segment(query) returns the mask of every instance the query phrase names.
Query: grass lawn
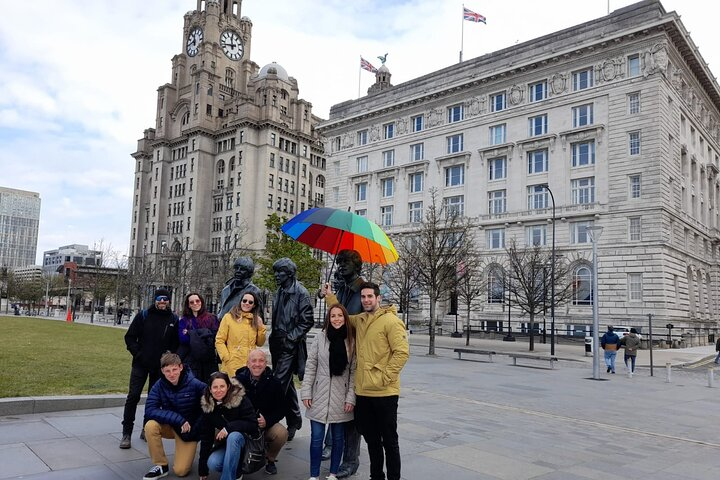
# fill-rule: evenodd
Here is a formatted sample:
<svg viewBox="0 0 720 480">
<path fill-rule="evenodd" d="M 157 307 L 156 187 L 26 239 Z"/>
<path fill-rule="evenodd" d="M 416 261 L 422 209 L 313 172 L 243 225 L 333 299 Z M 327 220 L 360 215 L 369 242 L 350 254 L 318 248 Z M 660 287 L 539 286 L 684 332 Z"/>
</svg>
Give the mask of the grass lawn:
<svg viewBox="0 0 720 480">
<path fill-rule="evenodd" d="M 40 396 L 57 395 L 123 393 L 127 392 L 131 361 L 131 357 L 126 349 L 123 337 L 126 330 L 44 319 L 0 316 L 0 397 Z"/>
</svg>

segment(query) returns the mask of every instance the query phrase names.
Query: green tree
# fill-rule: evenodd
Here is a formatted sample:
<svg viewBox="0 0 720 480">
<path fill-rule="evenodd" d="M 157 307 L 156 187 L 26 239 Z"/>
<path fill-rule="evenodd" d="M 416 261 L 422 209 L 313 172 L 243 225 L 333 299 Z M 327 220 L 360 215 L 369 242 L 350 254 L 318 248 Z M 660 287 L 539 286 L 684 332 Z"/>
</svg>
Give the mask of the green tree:
<svg viewBox="0 0 720 480">
<path fill-rule="evenodd" d="M 260 267 L 254 279 L 255 283 L 262 289 L 274 291 L 276 287 L 272 266 L 275 261 L 284 257 L 290 258 L 297 265 L 297 273 L 296 278 L 311 292 L 319 289 L 321 280 L 321 269 L 324 263 L 314 256 L 311 248 L 293 239 L 281 231 L 281 226 L 288 220 L 274 213 L 266 219 L 267 239 L 264 254 L 257 260 Z"/>
</svg>

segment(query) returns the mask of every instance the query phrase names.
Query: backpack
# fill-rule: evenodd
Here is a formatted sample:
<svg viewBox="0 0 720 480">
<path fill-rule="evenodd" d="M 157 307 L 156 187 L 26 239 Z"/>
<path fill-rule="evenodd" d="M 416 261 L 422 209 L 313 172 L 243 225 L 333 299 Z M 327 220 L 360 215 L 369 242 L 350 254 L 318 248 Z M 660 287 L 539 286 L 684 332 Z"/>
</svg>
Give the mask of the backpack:
<svg viewBox="0 0 720 480">
<path fill-rule="evenodd" d="M 257 435 L 252 435 L 244 433 L 245 443 L 240 461 L 238 465 L 238 473 L 245 474 L 251 474 L 256 472 L 265 466 L 266 462 L 265 437 L 263 430 L 258 430 Z"/>
</svg>

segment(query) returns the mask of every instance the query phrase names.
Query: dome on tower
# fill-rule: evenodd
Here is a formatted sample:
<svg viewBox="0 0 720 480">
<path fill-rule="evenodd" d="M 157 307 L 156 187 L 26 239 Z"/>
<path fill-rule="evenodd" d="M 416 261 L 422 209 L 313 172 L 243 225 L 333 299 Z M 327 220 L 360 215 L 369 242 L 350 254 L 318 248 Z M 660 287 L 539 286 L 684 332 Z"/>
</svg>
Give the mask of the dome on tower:
<svg viewBox="0 0 720 480">
<path fill-rule="evenodd" d="M 381 67 L 378 68 L 378 72 L 389 72 L 389 71 L 388 67 L 384 64 L 382 64 Z"/>
<path fill-rule="evenodd" d="M 258 77 L 261 78 L 267 77 L 269 75 L 276 75 L 280 79 L 285 81 L 289 81 L 289 76 L 286 70 L 282 66 L 275 62 L 265 65 L 259 72 Z"/>
</svg>

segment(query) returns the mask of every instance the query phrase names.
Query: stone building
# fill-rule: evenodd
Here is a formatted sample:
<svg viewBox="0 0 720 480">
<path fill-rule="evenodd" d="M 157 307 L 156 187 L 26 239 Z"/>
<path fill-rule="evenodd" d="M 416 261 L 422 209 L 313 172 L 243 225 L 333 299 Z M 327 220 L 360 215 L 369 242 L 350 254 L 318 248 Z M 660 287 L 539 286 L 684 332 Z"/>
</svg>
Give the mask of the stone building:
<svg viewBox="0 0 720 480">
<path fill-rule="evenodd" d="M 4 187 L 0 187 L 0 268 L 7 270 L 12 270 L 17 267 L 34 266 L 37 248 L 41 201 L 39 193 L 20 190 Z"/>
<path fill-rule="evenodd" d="M 180 52 L 172 58 L 171 82 L 158 87 L 157 112 L 154 127 L 146 129 L 134 154 L 135 171 L 130 250 L 131 265 L 135 271 L 142 270 L 144 291 L 150 291 L 156 285 L 199 289 L 198 279 L 202 279 L 205 294 L 213 298 L 226 279 L 226 265 L 236 253 L 263 250 L 266 235 L 265 220 L 272 213 L 288 216 L 324 203 L 325 163 L 323 146 L 314 130 L 320 119 L 313 115 L 311 103 L 299 97 L 298 82 L 280 65 L 273 62 L 261 68 L 251 59 L 252 21 L 241 15 L 241 0 L 197 0 L 196 9 L 185 14 Z M 215 288 L 210 285 L 209 278 L 215 279 Z"/>
<path fill-rule="evenodd" d="M 592 247 L 586 227 L 596 225 L 605 228 L 599 240 L 598 303 L 601 324 L 618 323 L 646 328 L 649 313 L 657 330 L 671 322 L 688 334 L 715 331 L 720 317 L 718 292 L 720 111 L 720 87 L 676 12 L 667 12 L 659 1 L 647 0 L 615 11 L 604 17 L 448 67 L 396 86 L 389 86 L 389 71 L 378 72 L 377 84 L 362 98 L 335 105 L 320 130 L 328 140 L 327 204 L 366 215 L 392 233 L 409 232 L 422 220 L 431 188 L 436 188 L 444 204 L 474 221 L 475 239 L 486 261 L 490 284 L 473 319 L 477 326 L 494 327 L 507 318 L 503 289 L 493 288 L 493 259 L 501 259 L 511 238 L 521 245 L 539 244 L 550 248 L 552 241 L 552 191 L 556 205 L 556 250 L 573 269 L 573 299 L 556 311 L 558 333 L 583 336 L 592 321 Z M 513 328 L 525 320 L 512 310 Z"/>
<path fill-rule="evenodd" d="M 66 262 L 72 262 L 77 265 L 86 266 L 101 266 L 103 263 L 103 252 L 99 250 L 92 250 L 87 245 L 75 244 L 60 247 L 54 250 L 43 251 L 43 263 L 42 267 L 44 272 L 51 273 L 57 272 Z"/>
</svg>

